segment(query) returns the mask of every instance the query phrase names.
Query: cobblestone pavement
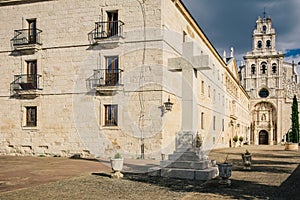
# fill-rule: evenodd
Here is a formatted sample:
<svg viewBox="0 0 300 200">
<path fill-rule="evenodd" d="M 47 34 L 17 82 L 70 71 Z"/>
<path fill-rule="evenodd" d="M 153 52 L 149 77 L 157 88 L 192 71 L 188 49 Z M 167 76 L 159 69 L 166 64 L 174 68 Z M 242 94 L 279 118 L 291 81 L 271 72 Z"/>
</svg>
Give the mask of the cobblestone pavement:
<svg viewBox="0 0 300 200">
<path fill-rule="evenodd" d="M 159 178 L 161 177 L 149 177 L 143 173 L 148 168 L 156 165 L 159 161 L 139 160 L 126 160 L 125 170 L 123 179 L 112 179 L 108 176 L 110 171 L 108 161 L 101 160 L 101 163 L 95 161 L 75 160 L 60 158 L 9 157 L 0 157 L 0 199 L 93 199 L 98 199 L 102 200 L 111 199 L 182 199 L 186 200 L 203 199 L 299 199 L 300 193 L 299 189 L 300 183 L 300 155 L 299 151 L 285 151 L 283 146 L 278 145 L 276 146 L 247 146 L 232 148 L 221 149 L 210 152 L 209 158 L 214 159 L 219 163 L 223 162 L 228 154 L 228 160 L 233 163 L 233 170 L 231 178 L 232 186 L 219 185 L 219 178 L 204 182 Z M 252 154 L 252 164 L 251 169 L 244 169 L 242 162 L 241 155 L 247 148 Z M 21 182 L 26 182 L 20 187 L 13 187 L 10 185 L 17 185 Z M 22 171 L 25 167 L 26 171 Z"/>
</svg>

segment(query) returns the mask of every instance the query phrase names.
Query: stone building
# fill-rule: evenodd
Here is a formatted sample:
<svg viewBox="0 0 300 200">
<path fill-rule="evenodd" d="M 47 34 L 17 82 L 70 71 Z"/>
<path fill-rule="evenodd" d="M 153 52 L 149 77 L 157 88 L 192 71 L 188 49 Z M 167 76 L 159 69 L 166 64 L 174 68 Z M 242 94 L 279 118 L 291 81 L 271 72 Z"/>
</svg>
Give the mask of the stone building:
<svg viewBox="0 0 300 200">
<path fill-rule="evenodd" d="M 272 21 L 270 17 L 263 16 L 265 17 L 258 17 L 255 28 L 253 32 L 253 42 L 252 51 L 247 53 L 244 57 L 245 65 L 241 67 L 241 83 L 250 97 L 251 129 L 250 139 L 252 144 L 267 144 L 271 145 L 280 143 L 281 141 L 285 141 L 285 136 L 291 126 L 291 122 L 290 118 L 291 114 L 291 107 L 293 96 L 297 95 L 299 100 L 299 84 L 297 83 L 298 77 L 296 67 L 294 63 L 288 63 L 284 61 L 284 54 L 281 52 L 276 50 L 276 34 L 275 30 L 272 26 Z"/>
<path fill-rule="evenodd" d="M 229 146 L 233 136 L 238 135 L 248 139 L 250 122 L 249 115 L 249 96 L 241 86 L 238 75 L 236 62 L 232 54 L 227 60 L 221 57 L 180 0 L 175 0 L 61 0 L 7 0 L 0 2 L 1 29 L 0 34 L 0 69 L 2 73 L 0 88 L 0 153 L 8 155 L 54 155 L 69 156 L 75 154 L 108 157 L 119 151 L 126 157 L 160 158 L 164 154 L 171 153 L 175 148 L 175 137 L 177 132 L 188 131 L 201 138 L 203 147 L 207 150 Z"/>
</svg>

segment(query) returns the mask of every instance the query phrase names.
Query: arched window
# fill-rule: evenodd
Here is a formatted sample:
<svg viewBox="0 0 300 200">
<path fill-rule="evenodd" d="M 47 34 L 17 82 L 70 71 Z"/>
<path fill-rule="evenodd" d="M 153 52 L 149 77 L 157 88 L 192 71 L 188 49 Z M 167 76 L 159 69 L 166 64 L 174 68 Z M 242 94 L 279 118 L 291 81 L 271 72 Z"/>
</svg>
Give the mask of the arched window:
<svg viewBox="0 0 300 200">
<path fill-rule="evenodd" d="M 277 72 L 277 65 L 278 64 L 274 63 L 272 65 L 272 72 L 275 73 Z"/>
<path fill-rule="evenodd" d="M 256 72 L 256 68 L 255 64 L 252 64 L 251 67 L 251 74 L 255 74 Z"/>
<path fill-rule="evenodd" d="M 271 41 L 269 40 L 266 41 L 266 46 L 267 48 L 271 48 Z"/>
<path fill-rule="evenodd" d="M 263 27 L 263 32 L 265 33 L 267 29 L 267 26 L 265 24 Z"/>
<path fill-rule="evenodd" d="M 261 72 L 262 74 L 266 74 L 267 70 L 267 63 L 266 62 L 262 62 L 261 65 Z"/>
<path fill-rule="evenodd" d="M 262 41 L 258 41 L 257 45 L 258 46 L 256 47 L 260 49 L 262 46 Z"/>
</svg>

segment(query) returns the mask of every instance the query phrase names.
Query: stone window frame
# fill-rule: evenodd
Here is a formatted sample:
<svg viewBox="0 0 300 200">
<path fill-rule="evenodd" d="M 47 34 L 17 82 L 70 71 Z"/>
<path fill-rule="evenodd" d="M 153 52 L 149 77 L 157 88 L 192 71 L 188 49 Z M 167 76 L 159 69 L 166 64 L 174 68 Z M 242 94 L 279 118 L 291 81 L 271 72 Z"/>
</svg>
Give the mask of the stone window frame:
<svg viewBox="0 0 300 200">
<path fill-rule="evenodd" d="M 41 113 L 41 109 L 39 105 L 32 103 L 28 103 L 30 104 L 26 104 L 22 105 L 22 129 L 27 130 L 35 130 L 39 129 L 40 120 L 39 113 Z M 35 124 L 30 125 L 29 123 L 28 125 L 28 108 L 35 108 Z"/>
</svg>

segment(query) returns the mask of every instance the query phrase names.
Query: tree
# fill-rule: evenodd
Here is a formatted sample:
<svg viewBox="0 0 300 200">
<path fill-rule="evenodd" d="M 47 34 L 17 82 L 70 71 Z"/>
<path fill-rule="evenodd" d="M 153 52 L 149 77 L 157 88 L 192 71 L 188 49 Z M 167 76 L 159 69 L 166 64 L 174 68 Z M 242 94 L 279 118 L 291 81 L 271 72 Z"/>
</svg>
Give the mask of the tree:
<svg viewBox="0 0 300 200">
<path fill-rule="evenodd" d="M 290 142 L 295 143 L 299 143 L 299 119 L 298 104 L 296 95 L 294 95 L 292 107 L 292 112 L 291 116 L 292 124 L 292 128 L 289 134 L 289 136 Z"/>
</svg>

